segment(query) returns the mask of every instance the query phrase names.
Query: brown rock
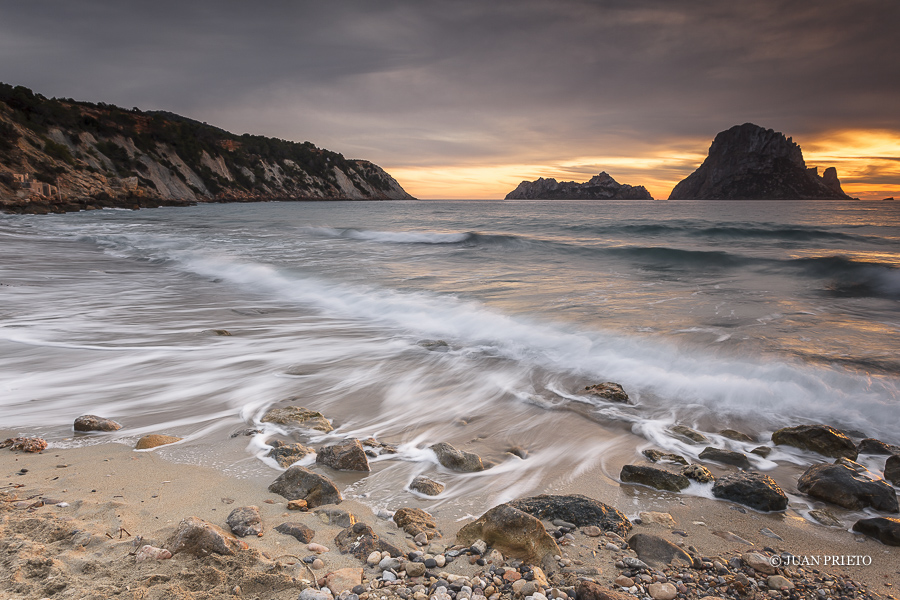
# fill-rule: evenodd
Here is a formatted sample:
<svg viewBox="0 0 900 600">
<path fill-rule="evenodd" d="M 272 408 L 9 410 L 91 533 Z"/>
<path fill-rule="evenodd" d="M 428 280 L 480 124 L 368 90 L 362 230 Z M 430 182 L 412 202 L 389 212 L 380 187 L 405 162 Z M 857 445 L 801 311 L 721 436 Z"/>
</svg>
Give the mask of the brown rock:
<svg viewBox="0 0 900 600">
<path fill-rule="evenodd" d="M 239 537 L 245 537 L 249 535 L 255 536 L 261 533 L 263 529 L 260 515 L 258 507 L 254 506 L 246 506 L 234 509 L 229 515 L 226 520 L 232 532 Z"/>
<path fill-rule="evenodd" d="M 661 583 L 660 582 L 649 584 L 648 591 L 651 597 L 655 600 L 673 600 L 677 595 L 677 590 L 673 584 L 667 582 L 665 583 Z"/>
<path fill-rule="evenodd" d="M 892 455 L 887 458 L 884 469 L 884 478 L 896 486 L 900 486 L 900 455 Z"/>
<path fill-rule="evenodd" d="M 649 461 L 654 462 L 660 462 L 660 461 L 676 463 L 676 464 L 687 465 L 687 460 L 682 456 L 677 454 L 664 452 L 654 449 L 645 449 L 642 453 Z"/>
<path fill-rule="evenodd" d="M 620 473 L 620 478 L 623 483 L 634 483 L 649 486 L 657 489 L 677 492 L 688 487 L 690 483 L 686 477 L 678 473 L 673 473 L 662 469 L 641 465 L 624 465 Z"/>
<path fill-rule="evenodd" d="M 477 520 L 464 526 L 457 534 L 457 539 L 461 544 L 468 545 L 479 539 L 483 540 L 506 555 L 534 564 L 540 564 L 547 559 L 549 568 L 556 569 L 552 557 L 561 553 L 555 541 L 547 532 L 541 522 L 536 518 L 507 504 L 502 504 L 489 510 Z"/>
<path fill-rule="evenodd" d="M 311 448 L 299 443 L 289 444 L 280 440 L 272 441 L 272 448 L 267 455 L 275 460 L 281 467 L 286 469 L 310 453 L 315 451 Z"/>
<path fill-rule="evenodd" d="M 30 438 L 18 437 L 20 438 L 10 438 L 0 443 L 0 448 L 9 447 L 13 451 L 19 450 L 29 453 L 37 453 L 43 451 L 47 446 L 47 442 L 41 438 L 34 437 Z"/>
<path fill-rule="evenodd" d="M 858 455 L 856 447 L 848 436 L 842 432 L 831 427 L 823 425 L 802 425 L 798 426 L 779 429 L 772 434 L 772 441 L 779 445 L 788 445 L 812 451 L 833 458 L 845 457 L 855 461 Z"/>
<path fill-rule="evenodd" d="M 639 533 L 634 535 L 628 540 L 628 544 L 637 554 L 639 559 L 651 566 L 658 568 L 672 564 L 676 565 L 689 566 L 693 565 L 693 561 L 689 554 L 665 539 L 652 535 Z"/>
<path fill-rule="evenodd" d="M 342 592 L 352 590 L 353 587 L 362 584 L 363 572 L 363 568 L 359 567 L 349 567 L 337 570 L 326 575 L 326 585 L 332 592 L 336 596 Z"/>
<path fill-rule="evenodd" d="M 282 534 L 292 536 L 300 542 L 306 544 L 311 542 L 315 535 L 315 531 L 302 523 L 296 522 L 285 522 L 276 527 L 274 530 Z"/>
<path fill-rule="evenodd" d="M 703 460 L 708 460 L 735 466 L 742 469 L 748 469 L 752 466 L 748 458 L 742 453 L 714 447 L 708 446 L 699 454 L 699 458 Z"/>
<path fill-rule="evenodd" d="M 596 582 L 585 580 L 578 580 L 576 588 L 576 596 L 577 600 L 634 600 L 634 596 L 628 593 L 611 590 L 602 586 Z"/>
<path fill-rule="evenodd" d="M 702 434 L 688 427 L 681 425 L 675 425 L 668 430 L 678 437 L 690 443 L 703 444 L 709 443 L 708 438 Z"/>
<path fill-rule="evenodd" d="M 681 468 L 681 474 L 688 478 L 701 483 L 705 483 L 715 481 L 715 478 L 707 467 L 697 464 L 691 464 Z"/>
<path fill-rule="evenodd" d="M 592 394 L 614 402 L 629 403 L 629 398 L 622 385 L 612 382 L 606 382 L 584 387 L 585 391 Z"/>
<path fill-rule="evenodd" d="M 484 470 L 485 468 L 481 458 L 476 454 L 459 450 L 447 443 L 441 442 L 429 447 L 435 454 L 440 464 L 449 469 L 462 472 L 475 472 Z"/>
<path fill-rule="evenodd" d="M 94 415 L 84 415 L 75 419 L 73 427 L 75 431 L 82 432 L 101 431 L 106 432 L 120 430 L 122 425 L 112 420 Z"/>
<path fill-rule="evenodd" d="M 311 429 L 321 431 L 325 433 L 331 432 L 333 428 L 330 422 L 321 413 L 297 406 L 288 406 L 270 409 L 262 418 L 260 422 L 270 422 L 285 425 L 291 425 L 307 429 Z"/>
<path fill-rule="evenodd" d="M 766 574 L 773 574 L 777 573 L 776 567 L 772 565 L 770 559 L 763 555 L 756 552 L 750 552 L 742 555 L 742 559 L 746 565 L 759 572 Z"/>
<path fill-rule="evenodd" d="M 140 450 L 151 449 L 157 447 L 174 443 L 182 440 L 183 438 L 173 436 L 157 434 L 150 434 L 139 439 L 134 449 Z"/>
<path fill-rule="evenodd" d="M 308 505 L 306 501 L 307 500 L 300 499 L 296 500 L 290 500 L 287 505 L 287 510 L 308 511 Z"/>
<path fill-rule="evenodd" d="M 166 543 L 166 547 L 173 555 L 183 552 L 202 557 L 211 554 L 232 555 L 240 550 L 248 548 L 247 544 L 237 539 L 220 528 L 197 517 L 189 517 L 181 521 L 174 533 Z"/>
<path fill-rule="evenodd" d="M 373 529 L 365 523 L 359 522 L 339 532 L 335 538 L 335 543 L 342 554 L 349 553 L 364 562 L 373 551 L 389 552 L 391 556 L 398 557 L 404 554 L 401 550 L 385 541 L 378 538 Z"/>
<path fill-rule="evenodd" d="M 276 493 L 290 500 L 305 499 L 310 509 L 326 504 L 338 504 L 344 499 L 332 481 L 328 478 L 300 466 L 292 466 L 279 476 L 267 489 L 271 492 Z"/>
<path fill-rule="evenodd" d="M 440 483 L 422 476 L 416 476 L 409 486 L 410 490 L 415 491 L 428 496 L 436 496 L 443 492 L 445 486 Z"/>
<path fill-rule="evenodd" d="M 755 441 L 752 437 L 746 434 L 736 430 L 732 429 L 724 429 L 719 431 L 719 435 L 736 441 L 745 442 L 751 443 Z"/>
<path fill-rule="evenodd" d="M 370 471 L 366 454 L 359 440 L 353 439 L 341 443 L 321 448 L 318 452 L 316 458 L 316 463 L 325 465 L 337 470 L 348 471 Z"/>
<path fill-rule="evenodd" d="M 394 522 L 407 533 L 414 537 L 421 533 L 425 533 L 428 540 L 441 536 L 434 518 L 428 513 L 422 509 L 404 507 L 396 511 L 393 517 Z"/>
</svg>

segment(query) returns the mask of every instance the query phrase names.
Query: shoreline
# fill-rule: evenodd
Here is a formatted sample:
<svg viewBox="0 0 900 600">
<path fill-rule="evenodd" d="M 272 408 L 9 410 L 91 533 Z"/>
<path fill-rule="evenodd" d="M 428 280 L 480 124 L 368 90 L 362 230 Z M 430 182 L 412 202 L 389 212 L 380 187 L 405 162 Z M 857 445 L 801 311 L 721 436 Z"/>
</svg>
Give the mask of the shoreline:
<svg viewBox="0 0 900 600">
<path fill-rule="evenodd" d="M 273 531 L 283 521 L 301 522 L 316 531 L 313 541 L 331 549 L 320 556 L 324 564 L 316 577 L 338 570 L 365 566 L 358 558 L 338 552 L 333 539 L 343 528 L 323 522 L 314 512 L 287 511 L 285 498 L 266 490 L 279 472 L 263 466 L 255 476 L 239 479 L 206 467 L 170 462 L 151 450 L 140 452 L 115 442 L 77 448 L 48 448 L 38 455 L 0 449 L 0 493 L 7 495 L 0 517 L 0 548 L 17 550 L 3 559 L 8 576 L 0 577 L 0 590 L 11 598 L 110 597 L 81 595 L 89 589 L 129 591 L 137 598 L 176 597 L 190 598 L 225 597 L 228 585 L 239 586 L 248 597 L 293 598 L 315 581 L 300 559 L 313 553 L 292 538 Z M 627 537 L 639 532 L 655 535 L 723 562 L 749 551 L 764 552 L 765 548 L 823 562 L 825 556 L 871 556 L 871 564 L 856 566 L 806 565 L 806 577 L 812 569 L 865 584 L 867 593 L 889 598 L 900 582 L 900 550 L 845 530 L 815 525 L 790 510 L 780 513 L 760 513 L 730 502 L 668 493 L 641 486 L 613 484 L 595 467 L 545 493 L 556 494 L 583 494 L 631 514 L 634 510 L 668 512 L 676 521 L 671 528 L 653 523 L 636 524 Z M 234 507 L 259 506 L 264 531 L 261 537 L 243 538 L 251 548 L 232 557 L 192 558 L 179 553 L 171 560 L 134 564 L 135 540 L 161 547 L 182 519 L 195 515 L 228 531 L 225 519 Z M 606 538 L 591 538 L 579 527 L 570 546 L 564 546 L 562 557 L 572 562 L 551 577 L 564 577 L 570 590 L 578 579 L 592 579 L 605 588 L 628 594 L 613 583 L 623 570 L 615 566 L 616 560 L 635 553 L 627 551 L 610 552 L 604 545 Z M 349 512 L 373 527 L 381 538 L 408 552 L 415 548 L 411 537 L 389 520 L 377 515 L 350 491 L 336 508 Z M 458 520 L 450 509 L 438 506 L 432 513 L 443 536 L 431 543 L 435 550 L 455 545 L 457 531 L 472 519 Z M 50 579 L 63 586 L 53 594 L 45 594 L 47 578 L 28 578 L 29 561 L 49 561 Z M 252 588 L 260 573 L 274 575 L 285 590 L 274 595 L 253 595 Z M 460 559 L 446 566 L 445 571 L 470 578 L 486 568 Z M 195 581 L 187 572 L 206 569 L 218 570 L 204 582 Z M 62 528 L 77 532 L 54 541 L 46 532 Z M 81 546 L 71 542 L 79 533 L 90 541 Z M 803 576 L 794 565 L 781 571 Z M 43 506 L 32 506 L 41 498 L 49 499 Z M 69 506 L 49 505 L 50 499 Z M 327 467 L 315 470 L 332 475 Z M 412 500 L 408 506 L 425 505 Z M 846 597 L 863 597 L 862 592 Z"/>
</svg>

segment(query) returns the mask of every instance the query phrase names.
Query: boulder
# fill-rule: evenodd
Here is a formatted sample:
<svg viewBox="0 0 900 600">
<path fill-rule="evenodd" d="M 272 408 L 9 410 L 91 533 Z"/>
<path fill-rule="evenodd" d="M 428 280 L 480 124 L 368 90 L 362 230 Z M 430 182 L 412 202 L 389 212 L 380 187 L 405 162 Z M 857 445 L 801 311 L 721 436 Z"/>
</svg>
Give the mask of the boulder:
<svg viewBox="0 0 900 600">
<path fill-rule="evenodd" d="M 895 518 L 878 517 L 872 518 L 861 519 L 854 524 L 852 529 L 867 536 L 872 537 L 882 542 L 883 544 L 893 546 L 900 546 L 900 519 Z"/>
<path fill-rule="evenodd" d="M 120 430 L 122 425 L 112 420 L 94 415 L 83 415 L 75 419 L 73 427 L 76 432 L 90 432 L 97 431 L 106 432 Z"/>
<path fill-rule="evenodd" d="M 333 525 L 344 528 L 349 527 L 358 522 L 357 518 L 354 514 L 342 509 L 330 508 L 322 508 L 315 511 L 316 516 L 324 523 L 329 525 Z"/>
<path fill-rule="evenodd" d="M 575 494 L 571 495 L 541 495 L 517 500 L 507 503 L 511 506 L 540 519 L 553 520 L 560 519 L 580 527 L 595 526 L 604 531 L 611 532 L 624 536 L 632 527 L 630 520 L 621 512 L 615 508 L 583 495 Z"/>
<path fill-rule="evenodd" d="M 766 475 L 752 472 L 737 472 L 718 479 L 713 486 L 712 490 L 715 497 L 732 501 L 760 511 L 777 511 L 786 510 L 788 503 L 788 499 L 786 495 L 772 478 Z"/>
<path fill-rule="evenodd" d="M 305 499 L 309 508 L 314 508 L 327 504 L 339 504 L 343 499 L 335 484 L 325 476 L 313 472 L 301 466 L 292 466 L 279 476 L 268 488 L 270 492 L 278 494 L 290 500 Z"/>
<path fill-rule="evenodd" d="M 632 536 L 628 540 L 629 547 L 636 552 L 639 559 L 652 567 L 659 569 L 667 565 L 690 567 L 693 563 L 691 556 L 679 547 L 664 539 L 650 534 L 639 533 Z"/>
<path fill-rule="evenodd" d="M 690 479 L 702 483 L 706 483 L 715 481 L 714 475 L 704 466 L 697 464 L 693 464 L 682 467 L 681 474 Z"/>
<path fill-rule="evenodd" d="M 709 440 L 707 437 L 693 429 L 682 425 L 675 425 L 668 430 L 676 436 L 676 437 L 693 444 L 708 444 Z"/>
<path fill-rule="evenodd" d="M 900 446 L 891 445 L 873 438 L 868 438 L 861 440 L 857 446 L 857 450 L 859 454 L 885 455 L 900 454 Z"/>
<path fill-rule="evenodd" d="M 404 507 L 396 511 L 393 516 L 393 521 L 408 534 L 414 537 L 421 533 L 425 533 L 428 540 L 441 536 L 434 518 L 424 510 L 415 508 Z"/>
<path fill-rule="evenodd" d="M 719 431 L 719 435 L 735 441 L 751 443 L 755 441 L 753 437 L 739 431 L 732 429 L 724 429 Z"/>
<path fill-rule="evenodd" d="M 859 510 L 869 507 L 888 512 L 897 513 L 900 509 L 894 489 L 883 480 L 874 480 L 846 465 L 840 464 L 820 464 L 809 467 L 798 480 L 798 490 L 816 498 L 853 510 Z"/>
<path fill-rule="evenodd" d="M 606 382 L 584 387 L 585 391 L 591 395 L 598 396 L 610 401 L 624 403 L 629 403 L 629 397 L 621 384 L 610 382 Z"/>
<path fill-rule="evenodd" d="M 343 554 L 349 553 L 364 562 L 373 551 L 387 552 L 394 557 L 398 557 L 404 554 L 401 550 L 378 537 L 370 526 L 362 522 L 358 522 L 351 526 L 344 529 L 338 533 L 334 539 L 339 551 Z"/>
<path fill-rule="evenodd" d="M 480 539 L 501 552 L 505 556 L 517 558 L 531 564 L 540 565 L 546 561 L 549 567 L 556 567 L 552 556 L 562 554 L 555 540 L 547 532 L 540 520 L 508 504 L 502 504 L 489 510 L 477 520 L 462 527 L 457 534 L 458 543 L 469 545 Z"/>
<path fill-rule="evenodd" d="M 293 537 L 303 544 L 307 544 L 311 542 L 315 535 L 315 531 L 309 527 L 302 523 L 296 522 L 286 522 L 275 527 L 275 531 L 285 535 L 288 535 Z"/>
<path fill-rule="evenodd" d="M 330 422 L 319 412 L 310 410 L 303 407 L 295 406 L 289 406 L 270 409 L 262 418 L 260 422 L 269 422 L 282 425 L 288 425 L 308 429 L 317 430 L 326 433 L 331 432 L 333 428 Z"/>
<path fill-rule="evenodd" d="M 409 485 L 410 490 L 429 496 L 436 496 L 443 492 L 445 486 L 440 483 L 422 476 L 416 476 Z"/>
<path fill-rule="evenodd" d="M 893 485 L 900 486 L 900 455 L 892 455 L 886 459 L 885 467 L 883 471 L 885 479 L 891 482 Z"/>
<path fill-rule="evenodd" d="M 29 453 L 38 453 L 46 449 L 48 444 L 44 439 L 35 437 L 26 438 L 24 437 L 19 437 L 17 438 L 9 438 L 0 443 L 0 448 L 8 447 L 13 451 L 17 450 Z"/>
<path fill-rule="evenodd" d="M 572 181 L 558 181 L 553 178 L 539 178 L 533 181 L 522 181 L 517 188 L 506 195 L 505 199 L 540 199 L 544 200 L 565 199 L 639 199 L 652 200 L 650 193 L 642 186 L 633 186 L 626 184 L 620 184 L 604 171 L 585 182 L 579 183 Z"/>
<path fill-rule="evenodd" d="M 249 548 L 247 544 L 241 541 L 214 525 L 196 517 L 189 517 L 182 520 L 173 534 L 165 544 L 166 548 L 174 555 L 183 552 L 201 557 L 211 554 L 232 555 L 240 550 Z"/>
<path fill-rule="evenodd" d="M 682 456 L 677 454 L 664 452 L 654 449 L 645 449 L 642 453 L 650 462 L 669 462 L 677 464 L 686 465 L 688 464 L 687 460 Z"/>
<path fill-rule="evenodd" d="M 593 581 L 581 579 L 578 579 L 576 586 L 575 598 L 578 600 L 634 600 L 635 596 L 623 591 L 619 591 L 611 590 Z"/>
<path fill-rule="evenodd" d="M 282 441 L 276 440 L 271 443 L 272 448 L 267 455 L 275 460 L 281 467 L 286 469 L 310 453 L 315 451 L 311 448 L 299 443 L 289 444 Z"/>
<path fill-rule="evenodd" d="M 226 522 L 231 529 L 232 533 L 240 537 L 245 537 L 249 535 L 255 536 L 261 534 L 263 529 L 258 506 L 246 506 L 234 509 L 227 517 Z"/>
<path fill-rule="evenodd" d="M 183 438 L 173 436 L 158 434 L 150 434 L 139 439 L 135 446 L 135 450 L 144 450 L 174 443 L 182 440 Z"/>
<path fill-rule="evenodd" d="M 690 483 L 687 478 L 683 475 L 648 466 L 636 465 L 624 465 L 620 474 L 620 481 L 627 483 L 635 483 L 652 487 L 657 489 L 676 492 L 688 487 Z"/>
<path fill-rule="evenodd" d="M 672 583 L 664 582 L 665 583 L 658 582 L 652 583 L 648 586 L 648 592 L 653 600 L 674 600 L 676 597 L 678 592 L 676 587 Z"/>
<path fill-rule="evenodd" d="M 318 452 L 316 458 L 316 463 L 325 465 L 336 470 L 349 471 L 361 471 L 368 472 L 370 469 L 365 451 L 362 446 L 359 440 L 353 439 L 341 443 L 321 448 Z"/>
<path fill-rule="evenodd" d="M 752 466 L 747 456 L 742 453 L 708 446 L 699 455 L 700 459 L 713 461 L 721 463 L 735 466 L 742 469 L 748 469 Z"/>
<path fill-rule="evenodd" d="M 485 468 L 481 458 L 477 454 L 461 451 L 449 444 L 444 442 L 440 442 L 429 447 L 435 454 L 440 464 L 449 469 L 462 472 L 475 472 L 484 470 Z"/>
<path fill-rule="evenodd" d="M 801 425 L 799 426 L 779 429 L 772 434 L 772 441 L 778 445 L 787 445 L 815 452 L 833 458 L 845 457 L 855 461 L 859 453 L 852 441 L 846 434 L 826 425 Z"/>
</svg>

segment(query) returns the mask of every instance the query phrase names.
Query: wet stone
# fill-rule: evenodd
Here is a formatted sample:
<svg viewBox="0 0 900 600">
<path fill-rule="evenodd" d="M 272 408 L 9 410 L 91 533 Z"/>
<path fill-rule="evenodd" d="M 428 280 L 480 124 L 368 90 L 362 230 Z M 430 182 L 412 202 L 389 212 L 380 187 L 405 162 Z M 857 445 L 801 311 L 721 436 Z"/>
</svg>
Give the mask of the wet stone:
<svg viewBox="0 0 900 600">
<path fill-rule="evenodd" d="M 752 437 L 742 432 L 732 429 L 724 429 L 719 431 L 719 435 L 735 441 L 751 443 L 755 441 Z"/>
<path fill-rule="evenodd" d="M 305 499 L 310 509 L 326 504 L 339 504 L 343 499 L 335 484 L 325 476 L 315 473 L 303 467 L 295 465 L 286 470 L 267 488 L 270 492 L 278 494 L 290 500 Z"/>
<path fill-rule="evenodd" d="M 702 483 L 706 483 L 715 481 L 715 478 L 708 468 L 702 465 L 696 464 L 691 464 L 681 468 L 681 474 L 690 479 Z"/>
<path fill-rule="evenodd" d="M 158 434 L 150 434 L 139 439 L 134 449 L 140 450 L 151 449 L 157 447 L 174 443 L 182 440 L 182 438 L 173 436 Z"/>
<path fill-rule="evenodd" d="M 714 447 L 707 447 L 699 454 L 699 458 L 703 460 L 708 460 L 735 466 L 742 469 L 748 469 L 752 466 L 748 458 L 742 453 Z"/>
<path fill-rule="evenodd" d="M 605 399 L 614 402 L 629 403 L 629 397 L 621 384 L 610 382 L 605 382 L 585 387 L 585 392 Z"/>
<path fill-rule="evenodd" d="M 326 433 L 331 432 L 333 428 L 330 422 L 321 413 L 297 406 L 289 406 L 270 409 L 262 418 L 260 422 L 269 422 L 282 425 L 291 425 L 307 429 L 317 430 Z"/>
<path fill-rule="evenodd" d="M 81 432 L 93 432 L 95 431 L 104 432 L 116 431 L 122 428 L 122 425 L 110 419 L 94 415 L 82 415 L 75 419 L 73 426 L 74 431 Z"/>
<path fill-rule="evenodd" d="M 358 439 L 352 439 L 333 445 L 324 447 L 319 450 L 316 456 L 316 463 L 325 465 L 336 470 L 347 471 L 359 471 L 368 472 L 370 469 L 366 453 Z"/>
<path fill-rule="evenodd" d="M 843 456 L 852 460 L 856 460 L 858 453 L 855 445 L 845 433 L 825 425 L 802 425 L 800 426 L 783 428 L 776 431 L 772 434 L 772 441 L 779 445 L 787 445 L 815 452 L 829 457 L 836 458 Z"/>
<path fill-rule="evenodd" d="M 435 454 L 440 464 L 449 469 L 462 472 L 475 472 L 484 470 L 485 466 L 481 458 L 477 454 L 461 451 L 449 444 L 444 442 L 440 442 L 429 447 Z"/>
<path fill-rule="evenodd" d="M 620 476 L 621 481 L 627 483 L 634 483 L 644 485 L 662 490 L 677 492 L 688 487 L 690 483 L 687 478 L 683 475 L 648 466 L 638 465 L 624 465 L 621 471 Z"/>
<path fill-rule="evenodd" d="M 422 476 L 416 476 L 409 486 L 410 489 L 419 493 L 430 496 L 436 496 L 443 492 L 445 486 L 438 482 Z"/>
<path fill-rule="evenodd" d="M 668 430 L 677 437 L 694 444 L 706 444 L 710 442 L 707 437 L 693 429 L 682 425 L 675 425 Z"/>
<path fill-rule="evenodd" d="M 685 465 L 689 464 L 683 456 L 672 453 L 668 453 L 654 449 L 645 449 L 642 453 L 650 462 L 669 462 L 677 464 Z"/>
<path fill-rule="evenodd" d="M 286 469 L 315 450 L 302 444 L 298 443 L 290 444 L 280 440 L 276 440 L 271 443 L 272 448 L 266 456 L 272 458 L 282 467 Z"/>
</svg>

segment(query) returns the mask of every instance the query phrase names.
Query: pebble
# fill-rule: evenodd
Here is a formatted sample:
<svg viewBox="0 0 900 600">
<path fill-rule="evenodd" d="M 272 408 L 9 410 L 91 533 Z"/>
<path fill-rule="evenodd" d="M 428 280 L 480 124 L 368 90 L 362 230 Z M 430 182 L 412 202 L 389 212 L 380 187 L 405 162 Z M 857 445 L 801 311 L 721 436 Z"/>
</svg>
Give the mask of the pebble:
<svg viewBox="0 0 900 600">
<path fill-rule="evenodd" d="M 307 545 L 307 549 L 318 554 L 324 553 L 330 550 L 326 547 L 317 543 L 311 543 Z"/>
<path fill-rule="evenodd" d="M 314 570 L 319 570 L 324 569 L 325 565 L 324 561 L 318 558 L 317 558 L 312 562 L 311 567 Z"/>
<path fill-rule="evenodd" d="M 582 531 L 586 536 L 591 537 L 599 537 L 602 533 L 601 528 L 591 525 L 593 526 L 587 526 L 582 529 Z"/>
<path fill-rule="evenodd" d="M 618 575 L 614 581 L 615 585 L 622 587 L 627 588 L 634 586 L 634 581 L 632 578 L 622 575 Z"/>
<path fill-rule="evenodd" d="M 366 565 L 373 566 L 378 565 L 381 560 L 381 552 L 377 551 L 372 551 L 374 552 L 370 553 L 366 560 Z"/>
</svg>

